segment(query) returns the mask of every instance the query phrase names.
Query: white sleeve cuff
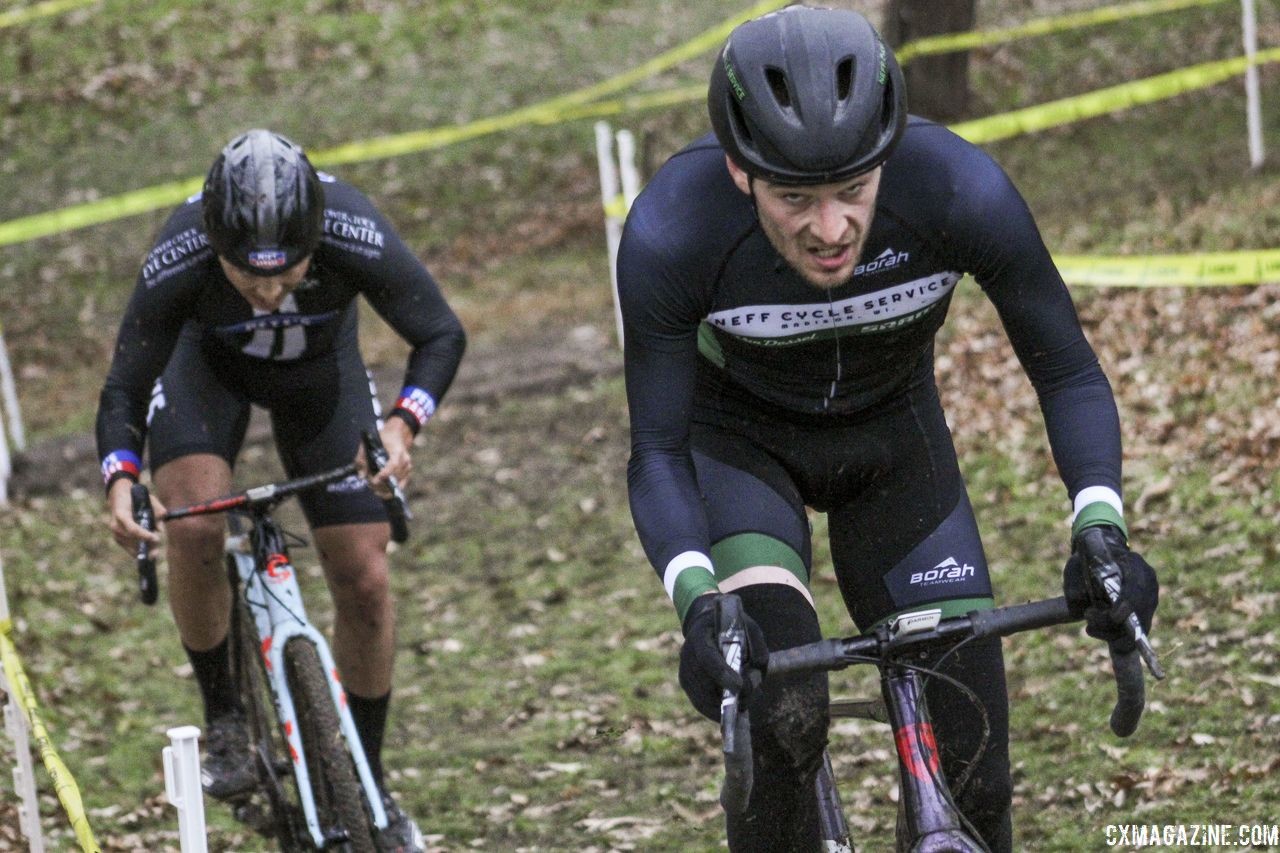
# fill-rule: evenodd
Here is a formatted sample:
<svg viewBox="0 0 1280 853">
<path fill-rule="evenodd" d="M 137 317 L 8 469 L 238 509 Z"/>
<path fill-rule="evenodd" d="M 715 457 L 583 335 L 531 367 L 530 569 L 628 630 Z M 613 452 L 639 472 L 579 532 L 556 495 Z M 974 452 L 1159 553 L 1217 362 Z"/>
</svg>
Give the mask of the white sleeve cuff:
<svg viewBox="0 0 1280 853">
<path fill-rule="evenodd" d="M 674 602 L 675 587 L 677 579 L 685 569 L 696 567 L 703 568 L 714 575 L 714 570 L 710 558 L 701 552 L 693 551 L 685 551 L 670 560 L 663 573 L 663 581 L 667 594 Z"/>
<path fill-rule="evenodd" d="M 1103 486 L 1091 486 L 1081 490 L 1074 498 L 1072 520 L 1073 522 L 1082 509 L 1090 504 L 1100 502 L 1110 505 L 1123 519 L 1123 504 L 1120 495 L 1113 489 Z"/>
</svg>

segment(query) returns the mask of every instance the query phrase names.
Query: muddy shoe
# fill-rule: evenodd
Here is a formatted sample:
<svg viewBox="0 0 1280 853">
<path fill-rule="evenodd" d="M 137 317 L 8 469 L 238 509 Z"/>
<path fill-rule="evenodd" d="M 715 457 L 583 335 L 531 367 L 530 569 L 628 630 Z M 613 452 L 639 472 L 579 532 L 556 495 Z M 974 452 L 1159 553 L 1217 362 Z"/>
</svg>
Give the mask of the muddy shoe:
<svg viewBox="0 0 1280 853">
<path fill-rule="evenodd" d="M 254 761 L 250 751 L 245 720 L 241 714 L 231 713 L 219 717 L 209 722 L 205 739 L 205 752 L 201 767 L 201 778 L 204 791 L 209 796 L 222 801 L 253 791 L 257 784 Z"/>
<path fill-rule="evenodd" d="M 388 791 L 381 789 L 382 805 L 387 815 L 388 823 L 387 827 L 378 833 L 376 844 L 379 851 L 383 853 L 423 853 L 425 846 L 422 834 L 416 823 L 403 812 Z"/>
</svg>

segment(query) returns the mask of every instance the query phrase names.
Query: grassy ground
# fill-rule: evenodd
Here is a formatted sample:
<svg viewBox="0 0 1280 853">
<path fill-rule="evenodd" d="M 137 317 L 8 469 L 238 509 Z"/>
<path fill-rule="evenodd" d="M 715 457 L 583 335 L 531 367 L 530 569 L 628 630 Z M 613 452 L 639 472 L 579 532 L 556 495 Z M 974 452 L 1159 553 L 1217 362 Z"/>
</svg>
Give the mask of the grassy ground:
<svg viewBox="0 0 1280 853">
<path fill-rule="evenodd" d="M 443 282 L 475 341 L 452 398 L 421 442 L 413 498 L 420 520 L 411 543 L 393 555 L 400 621 L 397 690 L 389 740 L 392 786 L 444 850 L 701 850 L 721 847 L 715 729 L 694 716 L 674 683 L 678 628 L 635 540 L 625 499 L 626 411 L 615 351 L 589 125 L 523 131 L 448 149 L 338 170 L 370 192 Z M 1277 284 L 1215 291 L 1076 291 L 1081 315 L 1118 393 L 1125 428 L 1127 497 L 1135 541 L 1165 578 L 1156 638 L 1171 676 L 1151 689 L 1149 714 L 1135 739 L 1119 742 L 1104 730 L 1110 695 L 1103 654 L 1071 631 L 1008 642 L 1019 849 L 1099 850 L 1107 823 L 1278 823 L 1280 560 L 1274 531 L 1280 520 L 1280 316 Z M 103 2 L 84 11 L 0 32 L 2 220 L 202 172 L 223 141 L 244 126 L 269 123 L 312 147 L 491 115 L 598 81 L 640 63 L 742 8 L 733 2 L 503 3 L 290 0 L 265 12 L 255 3 Z M 6 509 L 0 537 L 17 642 L 56 744 L 81 785 L 97 836 L 109 850 L 176 848 L 175 817 L 160 799 L 159 753 L 166 728 L 198 718 L 194 686 L 168 616 L 136 604 L 129 564 L 102 529 L 90 460 L 74 476 L 54 466 L 44 478 L 72 483 Z M 1272 248 L 1280 226 L 1277 170 L 1247 174 L 1240 86 L 1225 87 L 991 148 L 1023 190 L 1055 252 L 1127 253 Z M 939 377 L 1003 601 L 1052 594 L 1065 547 L 1065 501 L 1046 449 L 1035 400 L 977 287 L 964 283 L 939 346 Z M 36 443 L 69 439 L 88 428 L 123 300 L 162 214 L 157 213 L 0 250 L 0 311 Z M 1233 3 L 977 53 L 973 64 L 978 115 L 1238 53 Z M 850 813 L 869 850 L 887 849 L 893 821 L 888 737 L 880 729 L 840 725 L 836 759 Z M 696 106 L 631 117 L 649 170 L 706 123 Z M 1000 24 L 1094 3 L 983 1 L 979 20 Z M 260 849 L 216 806 L 210 812 L 214 849 Z M 828 568 L 814 580 L 827 630 L 849 631 Z M 371 362 L 394 370 L 403 352 L 370 322 L 365 346 Z M 276 471 L 270 454 L 254 446 L 241 465 L 245 485 Z M 72 843 L 50 794 L 43 819 L 54 850 Z M 313 553 L 302 551 L 317 616 L 327 618 Z M 650 86 L 702 79 L 706 56 Z M 1263 41 L 1280 44 L 1280 15 L 1263 3 Z M 1267 104 L 1268 140 L 1280 140 L 1280 111 Z M 814 518 L 821 563 L 823 520 Z"/>
</svg>

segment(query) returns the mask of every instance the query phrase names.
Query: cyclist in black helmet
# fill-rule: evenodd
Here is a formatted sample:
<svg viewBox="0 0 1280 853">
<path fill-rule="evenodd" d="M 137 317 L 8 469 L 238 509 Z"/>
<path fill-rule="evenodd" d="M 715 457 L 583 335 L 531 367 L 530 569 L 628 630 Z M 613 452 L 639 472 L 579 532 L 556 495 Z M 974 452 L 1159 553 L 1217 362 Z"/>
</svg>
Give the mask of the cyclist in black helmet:
<svg viewBox="0 0 1280 853">
<path fill-rule="evenodd" d="M 807 677 L 751 691 L 720 657 L 714 621 L 716 595 L 735 592 L 745 605 L 753 664 L 767 666 L 767 652 L 820 639 L 810 586 L 812 559 L 807 507 L 826 513 L 835 574 L 850 616 L 864 630 L 908 609 L 937 605 L 948 616 L 992 605 L 994 590 L 934 381 L 933 343 L 961 275 L 970 272 L 996 307 L 1016 353 L 1038 393 L 1052 451 L 1074 510 L 1072 535 L 1100 525 L 1124 573 L 1125 605 L 1113 612 L 1091 607 L 1091 633 L 1123 645 L 1119 621 L 1130 606 L 1148 627 L 1157 601 L 1155 573 L 1127 544 L 1121 497 L 1121 439 L 1115 400 L 1027 207 L 1004 173 L 986 154 L 938 125 L 906 115 L 902 76 L 891 52 L 864 17 L 854 12 L 794 6 L 744 23 L 730 35 L 712 70 L 707 102 L 714 131 L 671 157 L 641 194 L 627 218 L 618 261 L 632 445 L 627 479 L 637 532 L 683 623 L 680 682 L 697 710 L 716 720 L 723 688 L 748 690 L 756 781 L 746 813 L 727 817 L 731 850 L 816 850 L 819 836 L 813 782 L 827 738 L 826 676 Z M 952 780 L 976 760 L 972 781 L 956 797 L 961 810 L 992 850 L 1011 850 L 1007 699 L 999 641 L 968 643 L 940 667 L 976 694 L 990 725 L 990 741 L 980 755 L 981 716 L 966 695 L 937 677 L 929 681 L 929 705 L 943 763 Z M 1093 606 L 1076 558 L 1069 561 L 1063 584 L 1079 608 Z"/>
<path fill-rule="evenodd" d="M 173 212 L 146 258 L 121 326 L 115 353 L 101 396 L 97 429 L 112 535 L 132 555 L 139 539 L 159 540 L 132 521 L 129 485 L 139 477 L 144 444 L 148 444 L 155 490 L 162 504 L 188 505 L 230 492 L 231 471 L 245 434 L 251 403 L 268 408 L 283 466 L 294 477 L 342 466 L 356 456 L 361 428 L 377 428 L 391 460 L 372 485 L 384 488 L 387 477 L 409 478 L 413 438 L 431 417 L 454 376 L 466 342 L 463 330 L 432 277 L 367 198 L 348 184 L 315 170 L 297 145 L 268 130 L 252 130 L 232 140 L 213 163 L 203 189 Z M 357 728 L 379 785 L 382 779 L 381 749 L 391 689 L 394 617 L 385 552 L 390 533 L 381 501 L 362 481 L 354 478 L 301 498 L 335 602 L 334 650 Z M 217 515 L 174 521 L 167 526 L 170 605 L 202 695 L 207 721 L 205 787 L 216 798 L 234 797 L 255 784 L 239 704 L 229 677 L 227 641 L 230 595 L 221 560 L 224 524 Z M 384 419 L 357 345 L 356 296 L 361 295 L 412 346 L 399 399 Z M 417 827 L 384 792 L 392 823 L 381 840 L 388 851 L 421 849 Z"/>
</svg>

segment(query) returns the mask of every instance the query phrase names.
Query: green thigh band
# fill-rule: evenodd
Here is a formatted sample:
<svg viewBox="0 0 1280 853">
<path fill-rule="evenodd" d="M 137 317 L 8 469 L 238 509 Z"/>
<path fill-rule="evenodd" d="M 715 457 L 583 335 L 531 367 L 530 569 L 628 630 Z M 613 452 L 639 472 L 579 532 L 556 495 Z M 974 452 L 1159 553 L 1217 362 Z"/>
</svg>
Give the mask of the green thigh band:
<svg viewBox="0 0 1280 853">
<path fill-rule="evenodd" d="M 798 552 L 778 539 L 761 533 L 750 532 L 730 535 L 711 546 L 711 555 L 717 581 L 721 582 L 746 569 L 758 566 L 779 566 L 793 574 L 807 588 L 809 580 L 809 572 Z"/>
</svg>

